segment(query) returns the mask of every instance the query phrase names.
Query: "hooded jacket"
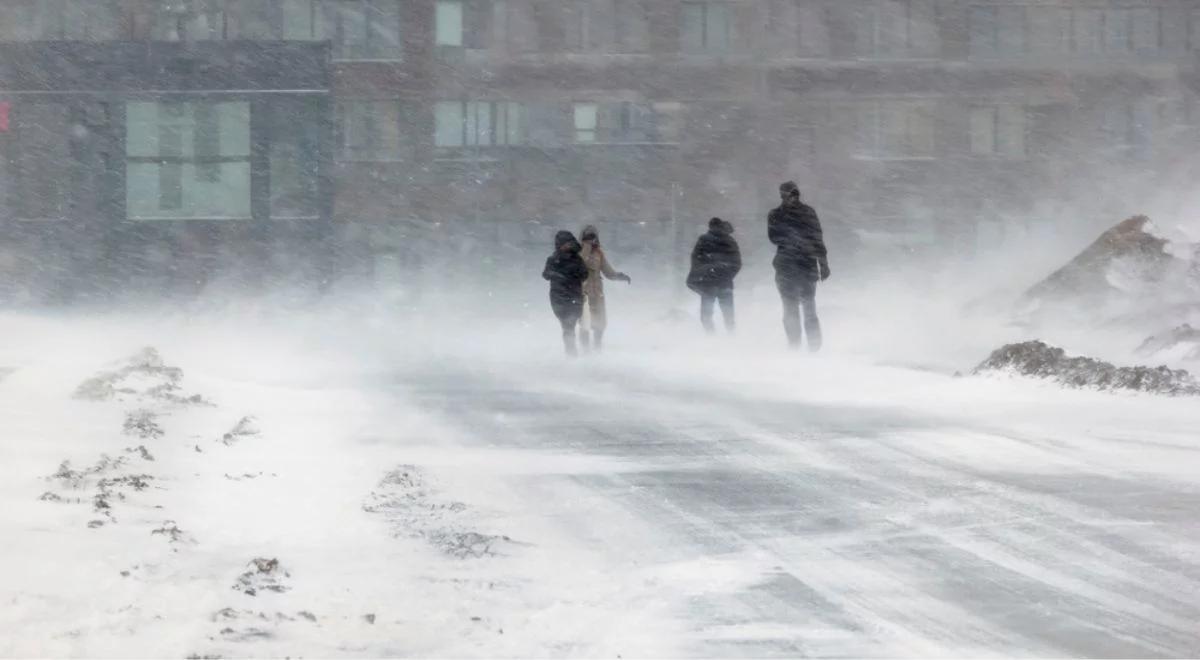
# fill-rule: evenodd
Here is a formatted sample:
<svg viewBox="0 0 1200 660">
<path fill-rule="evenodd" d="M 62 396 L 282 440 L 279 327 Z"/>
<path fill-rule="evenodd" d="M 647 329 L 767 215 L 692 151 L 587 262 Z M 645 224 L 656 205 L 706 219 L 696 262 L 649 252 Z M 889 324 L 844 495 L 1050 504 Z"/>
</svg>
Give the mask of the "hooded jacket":
<svg viewBox="0 0 1200 660">
<path fill-rule="evenodd" d="M 579 254 L 588 268 L 588 277 L 583 286 L 583 294 L 591 300 L 602 300 L 604 296 L 603 278 L 614 279 L 618 277 L 618 272 L 610 265 L 602 248 L 598 244 L 584 243 Z M 589 224 L 581 231 L 581 236 L 589 234 L 597 234 L 596 228 Z"/>
<path fill-rule="evenodd" d="M 733 288 L 734 279 L 742 267 L 740 249 L 732 234 L 732 227 L 728 222 L 714 220 L 710 225 L 710 230 L 697 240 L 691 256 L 691 269 L 687 278 L 687 286 L 698 293 L 704 294 Z"/>
<path fill-rule="evenodd" d="M 583 303 L 583 284 L 588 276 L 588 269 L 579 254 L 580 245 L 569 231 L 558 231 L 555 237 L 555 251 L 546 261 L 542 277 L 550 282 L 550 300 L 555 313 L 561 316 L 566 313 L 579 313 Z M 561 247 L 568 244 L 572 246 L 569 251 L 562 251 Z"/>
<path fill-rule="evenodd" d="M 768 219 L 768 235 L 770 242 L 777 246 L 777 252 L 773 262 L 778 280 L 791 282 L 810 281 L 814 282 L 820 279 L 820 264 L 827 261 L 827 253 L 820 222 L 815 211 L 794 197 L 770 212 Z"/>
</svg>

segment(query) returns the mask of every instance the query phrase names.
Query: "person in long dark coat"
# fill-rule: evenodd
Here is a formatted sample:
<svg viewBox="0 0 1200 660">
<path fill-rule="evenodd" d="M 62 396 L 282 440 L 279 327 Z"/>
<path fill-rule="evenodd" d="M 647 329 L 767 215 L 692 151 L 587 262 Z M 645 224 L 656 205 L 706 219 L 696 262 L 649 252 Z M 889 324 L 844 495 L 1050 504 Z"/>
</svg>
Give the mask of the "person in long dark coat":
<svg viewBox="0 0 1200 660">
<path fill-rule="evenodd" d="M 780 185 L 781 205 L 768 214 L 768 238 L 778 248 L 773 263 L 776 273 L 776 281 L 783 305 L 783 321 L 789 344 L 793 348 L 799 348 L 806 334 L 810 351 L 818 351 L 822 344 L 821 326 L 817 313 L 815 299 L 818 281 L 825 281 L 830 275 L 826 247 L 820 222 L 814 209 L 802 202 L 798 185 L 790 181 Z M 799 313 L 803 306 L 803 325 Z"/>
<path fill-rule="evenodd" d="M 709 231 L 698 238 L 691 256 L 691 269 L 687 278 L 688 287 L 700 295 L 701 301 L 700 315 L 702 324 L 706 331 L 711 334 L 715 331 L 713 322 L 714 304 L 719 302 L 727 331 L 732 332 L 735 328 L 734 279 L 742 267 L 740 249 L 734 237 L 732 224 L 715 217 L 709 221 Z"/>
<path fill-rule="evenodd" d="M 588 268 L 579 254 L 581 246 L 570 231 L 558 231 L 555 237 L 555 252 L 547 258 L 542 277 L 550 283 L 549 296 L 552 310 L 562 326 L 564 348 L 569 357 L 577 354 L 575 335 L 577 324 L 582 314 L 584 301 L 583 284 L 589 274 Z"/>
</svg>

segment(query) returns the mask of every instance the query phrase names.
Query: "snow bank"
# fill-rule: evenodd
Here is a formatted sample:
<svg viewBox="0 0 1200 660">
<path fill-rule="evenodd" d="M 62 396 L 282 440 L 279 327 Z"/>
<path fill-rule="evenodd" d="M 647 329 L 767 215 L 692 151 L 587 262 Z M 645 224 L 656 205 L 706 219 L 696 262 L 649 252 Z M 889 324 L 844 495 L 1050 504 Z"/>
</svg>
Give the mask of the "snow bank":
<svg viewBox="0 0 1200 660">
<path fill-rule="evenodd" d="M 1083 357 L 1069 357 L 1063 349 L 1050 346 L 1039 340 L 1004 346 L 997 350 L 974 370 L 975 374 L 1003 372 L 1050 380 L 1070 387 L 1095 389 L 1103 391 L 1124 390 L 1179 396 L 1200 396 L 1200 385 L 1187 371 L 1170 369 L 1164 366 L 1153 368 L 1143 366 L 1121 367 L 1095 359 Z"/>
</svg>

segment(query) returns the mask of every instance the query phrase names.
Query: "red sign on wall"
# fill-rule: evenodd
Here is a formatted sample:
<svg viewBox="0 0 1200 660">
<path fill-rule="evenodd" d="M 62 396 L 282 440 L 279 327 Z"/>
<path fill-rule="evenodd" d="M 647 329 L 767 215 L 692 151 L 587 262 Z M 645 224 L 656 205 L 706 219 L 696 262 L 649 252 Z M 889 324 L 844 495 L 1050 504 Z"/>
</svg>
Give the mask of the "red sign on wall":
<svg viewBox="0 0 1200 660">
<path fill-rule="evenodd" d="M 8 132 L 9 128 L 9 117 L 11 105 L 11 102 L 2 101 L 0 104 L 0 133 Z"/>
</svg>

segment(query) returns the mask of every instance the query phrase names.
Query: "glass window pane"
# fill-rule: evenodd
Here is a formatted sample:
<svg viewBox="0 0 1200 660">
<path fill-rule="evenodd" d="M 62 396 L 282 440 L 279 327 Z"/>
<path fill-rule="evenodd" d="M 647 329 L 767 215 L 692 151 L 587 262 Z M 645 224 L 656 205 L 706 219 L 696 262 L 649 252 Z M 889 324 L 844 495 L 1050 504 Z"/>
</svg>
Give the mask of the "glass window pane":
<svg viewBox="0 0 1200 660">
<path fill-rule="evenodd" d="M 151 102 L 129 102 L 126 108 L 127 131 L 126 146 L 128 155 L 138 157 L 150 157 L 158 155 L 158 104 Z"/>
<path fill-rule="evenodd" d="M 463 46 L 463 3 L 459 0 L 440 0 L 436 7 L 436 45 L 445 46 L 459 47 Z"/>
<path fill-rule="evenodd" d="M 586 143 L 595 142 L 597 137 L 598 119 L 598 108 L 596 104 L 586 103 L 574 105 L 574 114 L 575 141 Z"/>
<path fill-rule="evenodd" d="M 876 8 L 875 15 L 877 19 L 876 29 L 877 55 L 885 57 L 900 57 L 908 55 L 908 7 L 906 2 L 897 2 L 893 0 L 883 0 Z"/>
<path fill-rule="evenodd" d="M 998 111 L 997 151 L 1003 155 L 1012 156 L 1023 156 L 1025 151 L 1026 114 L 1024 106 L 1016 105 L 1006 105 L 1000 107 Z"/>
<path fill-rule="evenodd" d="M 401 52 L 399 0 L 368 0 L 366 7 L 369 34 L 368 39 L 371 46 L 369 56 L 379 58 L 391 58 L 398 57 Z"/>
<path fill-rule="evenodd" d="M 314 39 L 320 36 L 315 28 L 314 21 L 314 9 L 313 0 L 280 0 L 281 26 L 281 35 L 284 40 L 307 40 Z"/>
<path fill-rule="evenodd" d="M 127 208 L 129 217 L 137 219 L 202 217 L 221 218 L 250 218 L 249 104 L 244 102 L 214 103 L 169 103 L 131 102 L 126 106 L 127 136 Z"/>
<path fill-rule="evenodd" d="M 649 27 L 647 10 L 643 0 L 615 0 L 614 50 L 627 53 L 637 53 L 644 52 L 648 49 L 649 41 Z"/>
<path fill-rule="evenodd" d="M 1126 9 L 1111 9 L 1105 11 L 1104 23 L 1105 51 L 1112 53 L 1122 53 L 1130 50 L 1130 12 Z"/>
<path fill-rule="evenodd" d="M 219 117 L 220 147 L 220 154 L 227 157 L 236 156 L 249 156 L 250 150 L 249 120 L 250 110 L 249 104 L 245 102 L 227 102 L 216 104 L 217 113 Z"/>
<path fill-rule="evenodd" d="M 440 102 L 435 105 L 435 145 L 439 147 L 462 147 L 464 142 L 463 134 L 464 130 L 463 104 L 459 102 Z"/>
<path fill-rule="evenodd" d="M 1134 50 L 1141 54 L 1155 54 L 1161 50 L 1162 44 L 1161 10 L 1157 8 L 1141 8 L 1133 10 L 1133 29 L 1132 40 Z"/>
<path fill-rule="evenodd" d="M 227 4 L 228 17 L 227 38 L 232 39 L 275 39 L 280 37 L 276 29 L 276 21 L 274 9 L 271 0 L 238 0 Z"/>
<path fill-rule="evenodd" d="M 1102 35 L 1101 31 L 1102 15 L 1101 10 L 1089 9 L 1075 9 L 1073 15 L 1073 27 L 1072 34 L 1075 53 L 1084 54 L 1096 54 L 1101 52 Z"/>
<path fill-rule="evenodd" d="M 973 108 L 970 113 L 970 146 L 972 154 L 989 155 L 995 153 L 995 136 L 996 112 L 994 108 Z"/>
<path fill-rule="evenodd" d="M 999 7 L 997 15 L 998 27 L 996 47 L 999 53 L 1006 55 L 1019 55 L 1025 52 L 1025 7 L 1016 7 Z"/>
<path fill-rule="evenodd" d="M 721 52 L 729 50 L 731 43 L 731 25 L 732 21 L 730 5 L 721 2 L 707 4 L 706 44 L 706 49 L 710 51 Z"/>
<path fill-rule="evenodd" d="M 1028 12 L 1031 51 L 1043 54 L 1061 53 L 1068 51 L 1070 17 L 1069 12 L 1063 9 L 1048 7 L 1029 7 Z"/>
<path fill-rule="evenodd" d="M 683 19 L 681 34 L 681 46 L 684 51 L 697 52 L 703 50 L 705 43 L 705 4 L 696 2 L 689 2 L 682 5 Z"/>
<path fill-rule="evenodd" d="M 970 54 L 974 57 L 990 57 L 996 55 L 997 43 L 997 19 L 995 7 L 973 7 L 970 12 L 969 19 L 970 34 L 969 38 Z"/>
</svg>

